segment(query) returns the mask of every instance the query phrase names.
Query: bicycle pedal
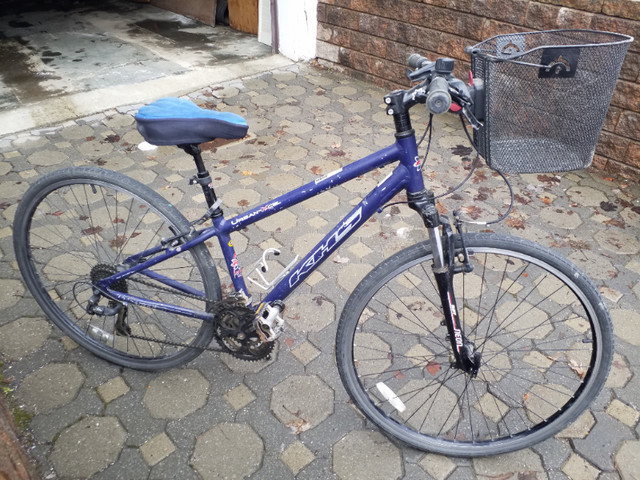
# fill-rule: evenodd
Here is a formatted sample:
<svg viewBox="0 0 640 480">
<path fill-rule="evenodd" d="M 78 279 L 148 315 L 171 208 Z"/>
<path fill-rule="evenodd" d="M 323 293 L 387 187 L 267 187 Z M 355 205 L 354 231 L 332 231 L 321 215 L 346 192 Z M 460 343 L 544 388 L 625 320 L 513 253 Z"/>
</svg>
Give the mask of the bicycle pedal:
<svg viewBox="0 0 640 480">
<path fill-rule="evenodd" d="M 281 335 L 284 330 L 284 324 L 285 322 L 281 315 L 284 310 L 284 304 L 281 302 L 275 302 L 272 304 L 267 304 L 256 319 L 256 329 L 263 342 L 273 342 Z"/>
</svg>

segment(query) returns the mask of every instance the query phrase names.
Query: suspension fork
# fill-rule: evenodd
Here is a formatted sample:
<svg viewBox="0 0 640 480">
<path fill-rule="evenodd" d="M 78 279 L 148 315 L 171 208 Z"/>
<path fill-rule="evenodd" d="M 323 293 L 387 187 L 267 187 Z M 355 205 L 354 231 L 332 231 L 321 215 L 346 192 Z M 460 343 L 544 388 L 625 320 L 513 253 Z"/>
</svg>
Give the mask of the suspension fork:
<svg viewBox="0 0 640 480">
<path fill-rule="evenodd" d="M 466 249 L 463 247 L 465 267 L 459 268 L 455 267 L 455 249 L 452 228 L 447 218 L 440 216 L 436 208 L 434 194 L 430 191 L 423 191 L 416 194 L 408 194 L 409 206 L 421 214 L 430 239 L 433 262 L 432 268 L 436 282 L 444 315 L 444 324 L 447 329 L 454 359 L 453 363 L 455 367 L 463 370 L 473 376 L 477 375 L 480 364 L 481 356 L 471 341 L 466 338 L 459 318 L 453 282 L 454 274 L 470 270 Z"/>
</svg>

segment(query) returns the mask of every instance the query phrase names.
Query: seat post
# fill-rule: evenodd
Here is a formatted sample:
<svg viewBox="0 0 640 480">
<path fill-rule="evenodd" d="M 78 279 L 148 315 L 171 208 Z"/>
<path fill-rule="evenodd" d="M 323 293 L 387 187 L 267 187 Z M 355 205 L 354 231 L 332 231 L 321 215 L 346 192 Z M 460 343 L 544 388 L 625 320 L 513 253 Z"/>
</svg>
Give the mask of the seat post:
<svg viewBox="0 0 640 480">
<path fill-rule="evenodd" d="M 200 184 L 206 200 L 208 207 L 212 207 L 216 203 L 217 199 L 212 183 L 211 177 L 204 165 L 201 155 L 201 150 L 199 144 L 185 144 L 177 146 L 193 157 L 197 170 L 197 174 L 189 180 L 189 184 Z"/>
</svg>

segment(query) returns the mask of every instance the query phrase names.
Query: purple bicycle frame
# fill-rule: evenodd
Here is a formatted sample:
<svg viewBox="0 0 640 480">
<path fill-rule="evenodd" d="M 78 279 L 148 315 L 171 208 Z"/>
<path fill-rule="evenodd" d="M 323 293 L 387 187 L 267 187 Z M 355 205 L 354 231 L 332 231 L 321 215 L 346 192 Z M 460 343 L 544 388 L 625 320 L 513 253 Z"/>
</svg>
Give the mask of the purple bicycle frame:
<svg viewBox="0 0 640 480">
<path fill-rule="evenodd" d="M 354 162 L 230 219 L 221 216 L 213 219 L 213 226 L 195 232 L 186 242 L 175 247 L 160 245 L 128 257 L 123 263 L 133 267 L 99 281 L 96 286 L 104 293 L 122 303 L 132 303 L 176 314 L 203 320 L 213 320 L 213 315 L 209 313 L 154 301 L 110 289 L 109 285 L 137 273 L 143 274 L 180 291 L 205 298 L 203 293 L 147 269 L 206 241 L 214 236 L 218 238 L 227 267 L 236 291 L 249 296 L 231 239 L 230 234 L 328 190 L 354 179 L 366 173 L 394 162 L 399 162 L 398 166 L 385 178 L 354 208 L 263 298 L 261 305 L 285 298 L 365 222 L 399 192 L 405 188 L 410 194 L 424 191 L 421 163 L 414 135 L 398 138 L 394 144 Z"/>
</svg>

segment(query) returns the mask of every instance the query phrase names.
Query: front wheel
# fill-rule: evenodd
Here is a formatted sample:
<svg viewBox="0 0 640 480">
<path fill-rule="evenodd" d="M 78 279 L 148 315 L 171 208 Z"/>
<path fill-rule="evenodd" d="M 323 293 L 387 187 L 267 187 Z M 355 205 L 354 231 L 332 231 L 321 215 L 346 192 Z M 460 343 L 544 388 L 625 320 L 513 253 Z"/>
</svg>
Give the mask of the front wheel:
<svg viewBox="0 0 640 480">
<path fill-rule="evenodd" d="M 519 238 L 493 234 L 465 234 L 465 241 L 474 270 L 470 273 L 454 275 L 454 287 L 463 334 L 481 355 L 480 370 L 475 377 L 456 368 L 432 269 L 432 256 L 428 242 L 414 245 L 387 259 L 366 276 L 347 301 L 340 320 L 337 335 L 337 364 L 345 387 L 358 408 L 384 432 L 413 447 L 451 456 L 479 456 L 499 454 L 528 447 L 562 430 L 582 412 L 600 391 L 608 375 L 613 353 L 612 323 L 603 299 L 588 278 L 567 260 L 534 243 Z M 460 238 L 455 236 L 456 251 L 460 253 Z"/>
</svg>

